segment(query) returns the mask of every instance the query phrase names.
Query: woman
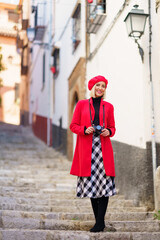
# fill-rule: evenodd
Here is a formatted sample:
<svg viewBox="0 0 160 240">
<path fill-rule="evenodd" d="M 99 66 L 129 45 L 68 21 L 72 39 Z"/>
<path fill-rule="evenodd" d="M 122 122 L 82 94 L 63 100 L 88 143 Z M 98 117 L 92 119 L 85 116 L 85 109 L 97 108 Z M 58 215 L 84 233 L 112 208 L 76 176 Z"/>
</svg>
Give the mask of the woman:
<svg viewBox="0 0 160 240">
<path fill-rule="evenodd" d="M 89 230 L 92 232 L 99 232 L 104 230 L 105 226 L 105 215 L 108 203 L 109 197 L 116 194 L 114 181 L 115 173 L 113 151 L 110 139 L 115 133 L 115 126 L 113 105 L 103 100 L 107 86 L 108 82 L 103 76 L 97 76 L 88 81 L 88 87 L 91 92 L 91 98 L 86 100 L 82 100 L 77 103 L 70 126 L 71 131 L 77 134 L 77 141 L 70 173 L 74 175 L 78 176 L 77 187 L 77 197 L 83 198 L 84 197 L 88 197 L 91 199 L 91 203 L 93 210 L 96 222 L 94 226 Z"/>
</svg>

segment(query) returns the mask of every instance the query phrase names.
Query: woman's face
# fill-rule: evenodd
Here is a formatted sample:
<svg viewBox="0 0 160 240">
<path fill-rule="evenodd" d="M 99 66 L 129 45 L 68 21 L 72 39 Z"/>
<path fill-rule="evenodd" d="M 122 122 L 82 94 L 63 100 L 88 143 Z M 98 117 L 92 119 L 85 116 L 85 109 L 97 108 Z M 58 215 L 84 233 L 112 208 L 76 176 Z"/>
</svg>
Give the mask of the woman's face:
<svg viewBox="0 0 160 240">
<path fill-rule="evenodd" d="M 96 97 L 100 97 L 104 95 L 105 89 L 105 84 L 102 80 L 101 82 L 96 83 L 95 88 L 95 95 Z"/>
</svg>

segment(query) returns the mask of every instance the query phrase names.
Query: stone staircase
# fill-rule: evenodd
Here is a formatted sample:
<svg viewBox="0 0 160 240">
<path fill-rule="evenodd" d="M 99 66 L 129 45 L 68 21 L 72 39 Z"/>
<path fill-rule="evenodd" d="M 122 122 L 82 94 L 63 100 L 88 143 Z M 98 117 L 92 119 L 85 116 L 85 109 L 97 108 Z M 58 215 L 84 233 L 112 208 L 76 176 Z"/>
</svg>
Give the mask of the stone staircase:
<svg viewBox="0 0 160 240">
<path fill-rule="evenodd" d="M 90 233 L 88 230 L 94 225 L 94 219 L 89 199 L 78 199 L 75 197 L 76 177 L 70 175 L 69 172 L 71 164 L 64 156 L 50 148 L 33 136 L 30 129 L 6 124 L 0 124 L 0 240 L 93 240 L 160 240 L 160 221 L 153 219 L 153 212 L 148 212 L 144 206 L 139 207 L 135 207 L 132 200 L 125 200 L 123 196 L 119 194 L 110 198 L 109 204 L 106 216 L 106 227 L 104 232 L 98 233 Z"/>
</svg>

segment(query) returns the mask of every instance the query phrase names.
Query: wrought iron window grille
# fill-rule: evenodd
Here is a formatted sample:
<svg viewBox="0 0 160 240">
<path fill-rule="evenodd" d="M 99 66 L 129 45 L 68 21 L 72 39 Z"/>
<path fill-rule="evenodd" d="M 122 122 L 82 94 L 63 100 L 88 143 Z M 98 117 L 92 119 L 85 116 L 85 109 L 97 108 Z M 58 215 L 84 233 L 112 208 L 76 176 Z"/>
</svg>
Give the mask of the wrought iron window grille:
<svg viewBox="0 0 160 240">
<path fill-rule="evenodd" d="M 93 3 L 87 3 L 87 33 L 91 34 L 92 33 L 96 34 L 100 27 L 104 21 L 106 17 L 106 0 L 94 0 Z"/>
<path fill-rule="evenodd" d="M 74 12 L 72 15 L 72 20 L 73 26 L 72 30 L 73 28 L 72 36 L 73 52 L 76 50 L 81 41 L 81 5 L 82 4 L 78 3 Z"/>
</svg>

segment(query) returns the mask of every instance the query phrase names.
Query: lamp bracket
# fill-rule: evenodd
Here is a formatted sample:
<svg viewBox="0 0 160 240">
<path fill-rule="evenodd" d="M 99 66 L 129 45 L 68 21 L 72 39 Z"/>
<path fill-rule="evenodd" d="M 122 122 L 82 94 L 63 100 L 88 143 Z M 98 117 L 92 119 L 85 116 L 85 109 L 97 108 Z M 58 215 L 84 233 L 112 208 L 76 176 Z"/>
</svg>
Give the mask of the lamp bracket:
<svg viewBox="0 0 160 240">
<path fill-rule="evenodd" d="M 142 62 L 144 62 L 144 51 L 138 42 L 138 39 L 135 39 L 135 43 L 138 45 L 139 53 L 141 57 Z"/>
</svg>

